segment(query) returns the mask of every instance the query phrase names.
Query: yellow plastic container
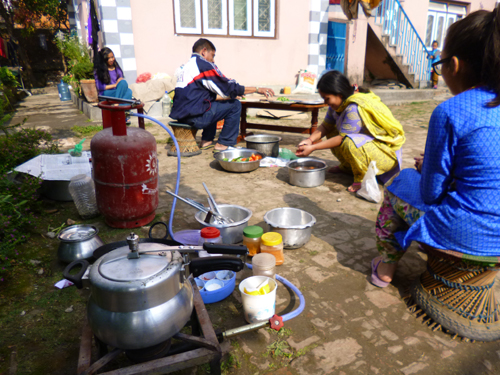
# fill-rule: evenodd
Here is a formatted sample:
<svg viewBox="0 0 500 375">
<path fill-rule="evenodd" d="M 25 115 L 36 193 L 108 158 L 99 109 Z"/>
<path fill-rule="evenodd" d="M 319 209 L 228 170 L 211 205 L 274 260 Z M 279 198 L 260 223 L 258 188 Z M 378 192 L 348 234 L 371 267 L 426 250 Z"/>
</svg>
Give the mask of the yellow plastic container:
<svg viewBox="0 0 500 375">
<path fill-rule="evenodd" d="M 269 232 L 262 235 L 261 240 L 261 244 L 260 249 L 262 253 L 268 253 L 273 255 L 276 259 L 276 265 L 280 265 L 284 263 L 283 245 L 282 238 L 281 234 L 274 232 Z"/>
</svg>

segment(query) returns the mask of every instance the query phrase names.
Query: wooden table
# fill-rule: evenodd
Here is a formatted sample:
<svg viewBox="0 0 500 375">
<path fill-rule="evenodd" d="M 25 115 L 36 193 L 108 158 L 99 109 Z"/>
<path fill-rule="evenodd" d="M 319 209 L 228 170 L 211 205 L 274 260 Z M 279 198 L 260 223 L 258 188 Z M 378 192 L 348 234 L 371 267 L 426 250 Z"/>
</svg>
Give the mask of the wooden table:
<svg viewBox="0 0 500 375">
<path fill-rule="evenodd" d="M 248 136 L 247 129 L 258 129 L 274 131 L 287 132 L 306 134 L 312 134 L 317 129 L 318 123 L 318 117 L 319 109 L 328 106 L 325 104 L 316 104 L 312 105 L 299 103 L 289 104 L 261 101 L 245 101 L 241 101 L 242 106 L 240 128 L 240 136 L 238 137 L 238 141 L 242 141 L 247 134 Z M 311 112 L 312 116 L 311 121 L 311 128 L 306 128 L 293 126 L 279 125 L 248 123 L 247 120 L 247 108 L 257 108 L 269 110 L 283 110 L 303 112 Z"/>
</svg>

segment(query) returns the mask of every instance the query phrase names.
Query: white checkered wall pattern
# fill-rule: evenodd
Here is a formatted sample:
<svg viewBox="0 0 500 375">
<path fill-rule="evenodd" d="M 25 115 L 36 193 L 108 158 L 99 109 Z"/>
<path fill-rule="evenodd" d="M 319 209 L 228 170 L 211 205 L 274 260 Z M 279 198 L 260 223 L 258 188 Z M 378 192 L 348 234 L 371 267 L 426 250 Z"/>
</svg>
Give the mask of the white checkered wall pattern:
<svg viewBox="0 0 500 375">
<path fill-rule="evenodd" d="M 132 17 L 130 4 L 130 0 L 98 0 L 98 6 L 101 19 L 100 25 L 103 36 L 103 44 L 114 52 L 116 59 L 122 68 L 124 72 L 125 77 L 129 83 L 135 83 L 137 76 L 134 40 L 132 25 Z M 82 32 L 82 26 L 78 17 L 73 17 L 76 28 L 79 34 L 82 38 L 87 38 L 87 28 L 85 23 L 83 35 Z M 78 7 L 82 0 L 73 0 L 73 14 L 79 14 Z"/>
</svg>

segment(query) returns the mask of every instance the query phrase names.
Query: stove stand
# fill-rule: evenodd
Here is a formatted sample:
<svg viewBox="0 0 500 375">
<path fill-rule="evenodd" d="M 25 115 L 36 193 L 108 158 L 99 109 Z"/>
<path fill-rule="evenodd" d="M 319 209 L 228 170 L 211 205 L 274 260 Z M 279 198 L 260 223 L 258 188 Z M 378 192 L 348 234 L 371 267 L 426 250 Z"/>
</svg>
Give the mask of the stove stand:
<svg viewBox="0 0 500 375">
<path fill-rule="evenodd" d="M 210 364 L 210 374 L 221 375 L 220 361 L 223 353 L 212 324 L 198 289 L 192 278 L 190 278 L 193 289 L 193 301 L 194 307 L 191 319 L 192 334 L 178 333 L 171 338 L 181 341 L 172 345 L 166 356 L 164 357 L 102 373 L 99 375 L 140 375 L 165 374 L 208 363 Z M 83 331 L 80 347 L 77 375 L 88 375 L 95 374 L 103 367 L 126 351 L 119 349 L 114 349 L 108 353 L 108 347 L 98 339 L 94 337 L 99 353 L 99 359 L 91 364 L 92 340 L 92 331 L 86 321 Z M 137 362 L 142 359 L 134 356 Z M 223 345 L 229 349 L 229 345 Z"/>
</svg>

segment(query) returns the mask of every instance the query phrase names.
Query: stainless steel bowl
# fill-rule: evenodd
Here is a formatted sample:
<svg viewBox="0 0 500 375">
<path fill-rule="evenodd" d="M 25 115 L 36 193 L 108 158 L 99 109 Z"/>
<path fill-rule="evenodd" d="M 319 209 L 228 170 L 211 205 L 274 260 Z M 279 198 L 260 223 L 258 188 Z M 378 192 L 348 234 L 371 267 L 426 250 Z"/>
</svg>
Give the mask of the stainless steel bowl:
<svg viewBox="0 0 500 375">
<path fill-rule="evenodd" d="M 263 153 L 267 156 L 274 157 L 278 157 L 279 153 L 279 143 L 282 138 L 278 136 L 270 135 L 253 135 L 245 137 L 246 145 L 247 149 L 253 149 Z"/>
<path fill-rule="evenodd" d="M 206 216 L 205 212 L 200 211 L 195 214 L 195 218 L 200 224 L 201 228 L 210 226 L 211 227 L 215 227 L 219 229 L 221 233 L 223 243 L 228 244 L 234 244 L 243 241 L 243 230 L 248 224 L 248 222 L 252 215 L 252 211 L 243 207 L 235 205 L 219 204 L 218 206 L 222 215 L 229 217 L 234 220 L 234 223 L 226 224 L 223 225 L 214 223 L 212 218 L 209 224 L 204 222 Z"/>
<path fill-rule="evenodd" d="M 233 149 L 235 150 L 230 150 L 218 152 L 214 154 L 214 158 L 219 161 L 222 168 L 227 171 L 240 173 L 243 172 L 249 172 L 259 168 L 260 164 L 260 160 L 248 162 L 238 162 L 224 161 L 223 159 L 231 160 L 240 156 L 249 158 L 253 154 L 259 154 L 262 158 L 266 155 L 262 153 L 255 150 L 247 149 Z"/>
<path fill-rule="evenodd" d="M 283 244 L 285 249 L 296 249 L 305 245 L 309 240 L 312 232 L 312 228 L 316 222 L 315 217 L 307 212 L 300 209 L 286 207 L 282 208 L 278 208 L 268 211 L 263 218 L 268 227 L 268 231 L 276 232 L 281 234 L 283 238 Z"/>
<path fill-rule="evenodd" d="M 305 188 L 321 186 L 325 181 L 326 169 L 327 165 L 323 161 L 311 158 L 302 158 L 300 159 L 293 160 L 287 163 L 287 167 L 289 175 L 289 183 L 292 185 Z"/>
<path fill-rule="evenodd" d="M 73 225 L 64 229 L 59 233 L 58 238 L 60 242 L 58 250 L 58 256 L 59 260 L 66 263 L 70 263 L 76 260 L 84 260 L 92 258 L 94 250 L 95 250 L 105 244 L 98 235 L 99 231 L 96 227 L 89 225 L 85 225 Z"/>
</svg>

